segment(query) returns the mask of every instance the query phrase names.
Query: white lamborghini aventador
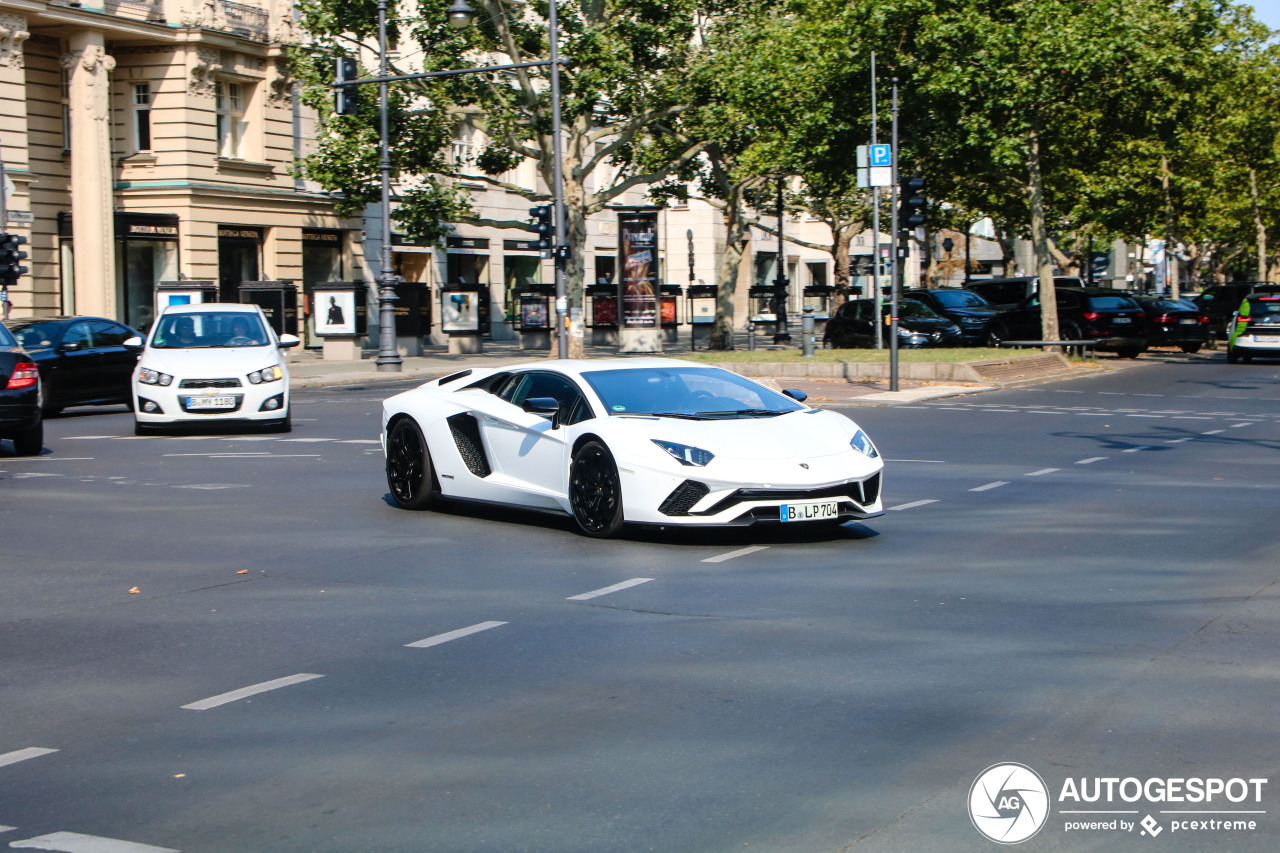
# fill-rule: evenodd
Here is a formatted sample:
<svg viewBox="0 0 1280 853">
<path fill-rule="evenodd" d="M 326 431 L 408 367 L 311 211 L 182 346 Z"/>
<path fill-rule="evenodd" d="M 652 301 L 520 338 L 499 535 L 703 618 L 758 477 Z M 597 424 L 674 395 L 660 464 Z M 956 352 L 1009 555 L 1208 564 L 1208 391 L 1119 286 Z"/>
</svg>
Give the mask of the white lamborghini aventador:
<svg viewBox="0 0 1280 853">
<path fill-rule="evenodd" d="M 382 438 L 389 489 L 398 507 L 423 510 L 444 499 L 503 504 L 570 515 L 584 534 L 601 538 L 616 534 L 624 523 L 667 525 L 743 525 L 757 523 L 837 523 L 880 515 L 882 458 L 860 426 L 841 414 L 805 406 L 803 392 L 780 393 L 722 368 L 669 359 L 627 358 L 577 361 L 544 361 L 516 366 L 460 371 L 384 401 Z"/>
</svg>

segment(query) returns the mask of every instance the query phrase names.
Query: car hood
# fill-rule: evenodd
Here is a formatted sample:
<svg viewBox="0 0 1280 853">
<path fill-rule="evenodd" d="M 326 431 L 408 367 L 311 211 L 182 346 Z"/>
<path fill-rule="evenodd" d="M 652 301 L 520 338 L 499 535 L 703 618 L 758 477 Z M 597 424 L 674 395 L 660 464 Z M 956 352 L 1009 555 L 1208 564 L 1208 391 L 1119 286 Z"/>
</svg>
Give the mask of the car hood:
<svg viewBox="0 0 1280 853">
<path fill-rule="evenodd" d="M 610 416 L 610 422 L 636 440 L 654 439 L 685 444 L 708 450 L 719 458 L 763 460 L 784 460 L 798 457 L 813 458 L 849 452 L 851 439 L 859 427 L 848 418 L 830 411 L 809 409 L 771 417 L 750 417 L 699 421 L 645 416 Z"/>
<path fill-rule="evenodd" d="M 197 376 L 209 378 L 240 376 L 278 363 L 285 367 L 284 361 L 274 347 L 269 346 L 180 349 L 147 349 L 139 361 L 139 366 L 153 369 L 179 377 L 192 377 Z"/>
</svg>

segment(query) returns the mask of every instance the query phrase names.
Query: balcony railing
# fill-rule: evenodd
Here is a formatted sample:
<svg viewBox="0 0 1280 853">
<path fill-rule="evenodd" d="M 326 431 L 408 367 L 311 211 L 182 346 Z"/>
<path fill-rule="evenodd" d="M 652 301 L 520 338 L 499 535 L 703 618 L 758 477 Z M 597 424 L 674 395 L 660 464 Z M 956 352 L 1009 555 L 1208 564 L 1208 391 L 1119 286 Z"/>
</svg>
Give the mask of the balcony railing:
<svg viewBox="0 0 1280 853">
<path fill-rule="evenodd" d="M 269 42 L 269 13 L 264 9 L 249 5 L 221 0 L 219 6 L 225 17 L 225 30 L 233 34 L 249 40 L 265 43 Z"/>
<path fill-rule="evenodd" d="M 154 23 L 163 23 L 166 21 L 162 1 L 156 0 L 149 2 L 145 0 L 105 0 L 104 11 L 108 14 L 120 17 Z"/>
</svg>

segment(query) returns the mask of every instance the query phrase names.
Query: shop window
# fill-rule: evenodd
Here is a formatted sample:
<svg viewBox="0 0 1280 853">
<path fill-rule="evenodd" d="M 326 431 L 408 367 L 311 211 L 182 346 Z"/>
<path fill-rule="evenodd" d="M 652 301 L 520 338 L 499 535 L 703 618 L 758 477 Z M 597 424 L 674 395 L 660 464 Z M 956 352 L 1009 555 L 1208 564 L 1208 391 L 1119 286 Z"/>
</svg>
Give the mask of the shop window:
<svg viewBox="0 0 1280 853">
<path fill-rule="evenodd" d="M 148 152 L 152 150 L 151 126 L 151 111 L 152 95 L 149 82 L 133 85 L 132 110 L 133 114 L 134 148 L 135 152 Z"/>
</svg>

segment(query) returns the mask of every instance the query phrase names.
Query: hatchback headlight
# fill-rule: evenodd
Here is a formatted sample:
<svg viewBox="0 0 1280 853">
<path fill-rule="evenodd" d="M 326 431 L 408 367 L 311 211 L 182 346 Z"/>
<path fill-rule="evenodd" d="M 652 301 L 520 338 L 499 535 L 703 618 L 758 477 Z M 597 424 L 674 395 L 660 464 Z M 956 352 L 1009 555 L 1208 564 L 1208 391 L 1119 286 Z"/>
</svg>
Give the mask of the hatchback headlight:
<svg viewBox="0 0 1280 853">
<path fill-rule="evenodd" d="M 142 368 L 139 373 L 139 381 L 143 384 L 165 386 L 169 386 L 173 380 L 173 376 L 161 372 L 150 368 Z"/>
<path fill-rule="evenodd" d="M 654 439 L 653 442 L 664 450 L 682 465 L 696 467 L 704 467 L 715 457 L 712 453 L 704 449 L 672 442 L 658 440 Z"/>
<path fill-rule="evenodd" d="M 260 383 L 277 381 L 281 379 L 283 375 L 283 371 L 279 365 L 275 365 L 258 371 L 251 372 L 247 377 L 250 383 L 255 385 Z"/>
<path fill-rule="evenodd" d="M 850 442 L 851 447 L 855 450 L 871 458 L 878 458 L 879 454 L 871 440 L 861 428 L 858 428 L 855 433 Z"/>
</svg>

